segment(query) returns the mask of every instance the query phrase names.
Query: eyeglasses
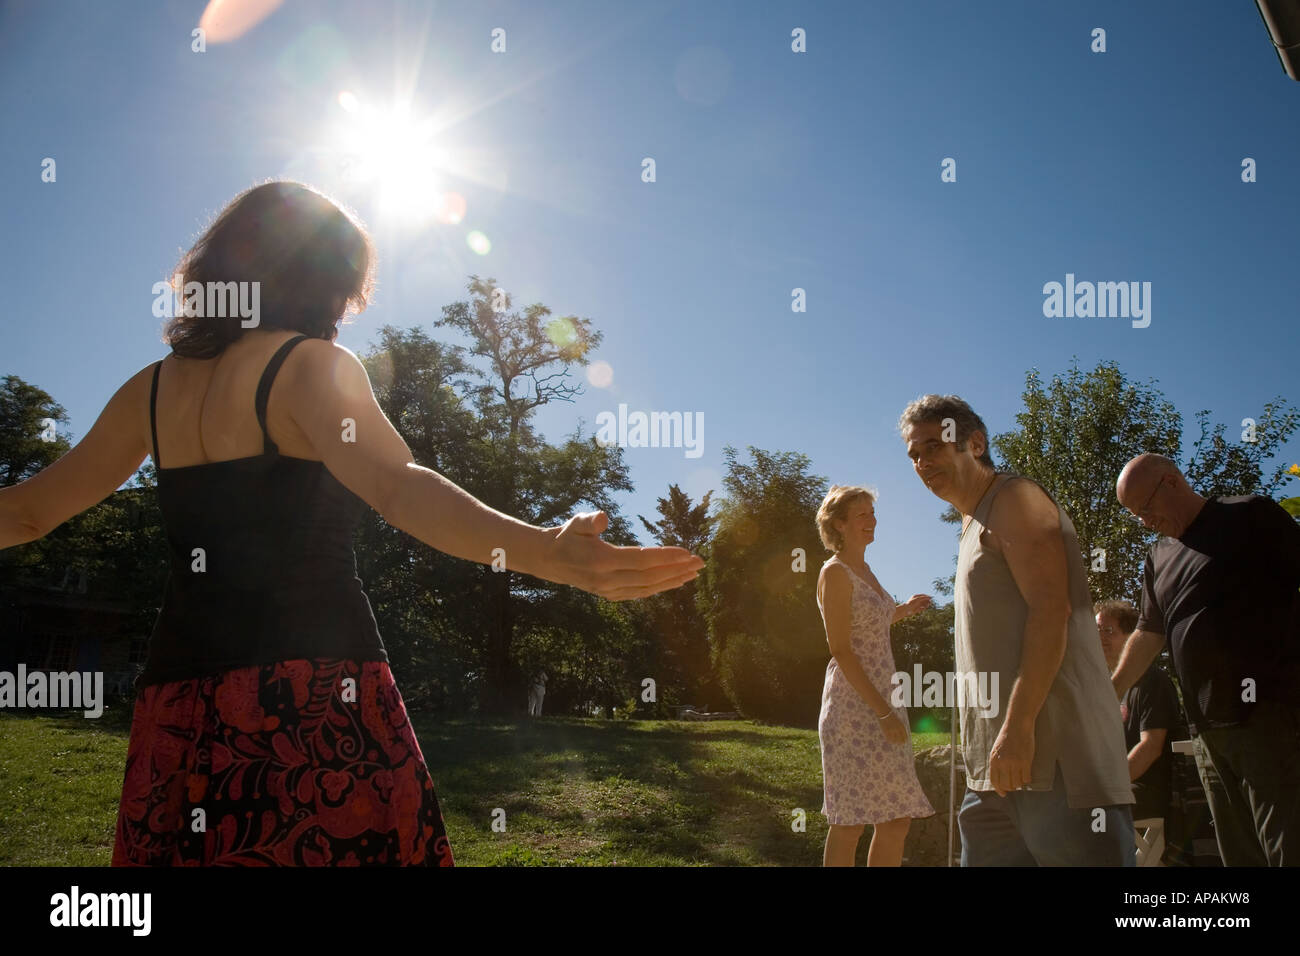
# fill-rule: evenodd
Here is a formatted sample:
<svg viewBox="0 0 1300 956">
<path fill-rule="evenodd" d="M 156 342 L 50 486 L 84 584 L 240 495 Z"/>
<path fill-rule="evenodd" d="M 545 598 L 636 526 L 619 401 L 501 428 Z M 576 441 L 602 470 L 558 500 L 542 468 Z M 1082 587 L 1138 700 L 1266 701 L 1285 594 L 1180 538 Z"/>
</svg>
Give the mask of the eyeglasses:
<svg viewBox="0 0 1300 956">
<path fill-rule="evenodd" d="M 1163 477 L 1156 485 L 1143 507 L 1135 513 L 1130 513 L 1130 519 L 1138 523 L 1142 523 L 1145 519 L 1149 508 L 1155 496 L 1164 483 Z"/>
</svg>

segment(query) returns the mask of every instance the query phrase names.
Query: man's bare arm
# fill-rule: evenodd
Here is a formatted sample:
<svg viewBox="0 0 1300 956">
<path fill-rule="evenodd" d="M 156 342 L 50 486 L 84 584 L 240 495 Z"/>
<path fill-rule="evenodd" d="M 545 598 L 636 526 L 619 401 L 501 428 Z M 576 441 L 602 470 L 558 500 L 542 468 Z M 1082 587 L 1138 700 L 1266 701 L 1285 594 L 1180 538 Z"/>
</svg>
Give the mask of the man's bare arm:
<svg viewBox="0 0 1300 956">
<path fill-rule="evenodd" d="M 1163 749 L 1168 733 L 1167 729 L 1158 728 L 1154 729 L 1142 730 L 1139 743 L 1133 747 L 1128 756 L 1128 766 L 1131 781 L 1136 781 L 1150 768 L 1159 757 Z"/>
<path fill-rule="evenodd" d="M 1023 639 L 1019 675 L 1012 687 L 1005 723 L 1011 730 L 1031 731 L 1065 655 L 1070 608 L 1067 564 L 1058 508 L 1039 487 L 1028 481 L 1012 481 L 998 496 L 989 524 L 1028 609 Z"/>
<path fill-rule="evenodd" d="M 1142 676 L 1152 664 L 1165 643 L 1165 635 L 1137 629 L 1128 639 L 1122 652 L 1112 679 L 1118 699 L 1122 699 L 1127 692 Z"/>
</svg>

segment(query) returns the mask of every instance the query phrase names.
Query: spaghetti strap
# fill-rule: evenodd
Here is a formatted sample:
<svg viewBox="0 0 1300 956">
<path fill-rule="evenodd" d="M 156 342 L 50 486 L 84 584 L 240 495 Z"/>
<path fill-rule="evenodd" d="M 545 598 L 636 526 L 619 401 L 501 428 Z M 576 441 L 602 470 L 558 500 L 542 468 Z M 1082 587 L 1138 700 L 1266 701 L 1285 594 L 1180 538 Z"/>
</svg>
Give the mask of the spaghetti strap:
<svg viewBox="0 0 1300 956">
<path fill-rule="evenodd" d="M 270 438 L 266 425 L 267 402 L 274 379 L 287 355 L 297 343 L 310 336 L 300 335 L 284 342 L 268 362 L 261 377 L 256 395 L 255 404 L 258 421 L 264 436 L 263 455 L 278 454 L 278 448 Z"/>
<path fill-rule="evenodd" d="M 152 381 L 150 403 L 150 415 L 154 465 L 156 470 L 162 469 L 159 460 L 156 425 L 156 398 L 160 371 L 162 359 L 155 363 Z"/>
</svg>

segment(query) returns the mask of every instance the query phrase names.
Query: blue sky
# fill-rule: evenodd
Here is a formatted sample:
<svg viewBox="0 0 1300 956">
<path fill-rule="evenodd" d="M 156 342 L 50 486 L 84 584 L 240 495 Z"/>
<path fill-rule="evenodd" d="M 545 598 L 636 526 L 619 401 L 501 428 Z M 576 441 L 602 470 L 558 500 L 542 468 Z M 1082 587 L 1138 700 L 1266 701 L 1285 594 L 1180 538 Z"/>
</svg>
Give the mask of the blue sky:
<svg viewBox="0 0 1300 956">
<path fill-rule="evenodd" d="M 0 4 L 0 191 L 7 229 L 0 231 L 0 276 L 9 315 L 0 324 L 0 374 L 16 374 L 50 392 L 68 411 L 78 440 L 122 381 L 163 354 L 151 291 L 216 212 L 242 189 L 267 177 L 301 178 L 351 203 L 371 228 L 380 252 L 378 295 L 339 342 L 364 354 L 380 325 L 429 326 L 447 303 L 463 298 L 468 274 L 495 277 L 516 299 L 594 320 L 613 383 L 542 411 L 537 424 L 556 440 L 607 409 L 703 413 L 704 455 L 651 447 L 626 450 L 636 491 L 622 497 L 625 513 L 649 515 L 671 481 L 695 496 L 720 485 L 724 444 L 803 452 L 828 480 L 879 488 L 877 541 L 866 555 L 887 589 L 906 597 L 952 569 L 953 529 L 937 520 L 943 506 L 913 475 L 895 426 L 901 407 L 923 391 L 964 395 L 997 433 L 1013 426 L 1027 369 L 1051 373 L 1114 358 L 1131 379 L 1155 379 L 1189 424 L 1202 406 L 1231 426 L 1279 394 L 1296 401 L 1294 279 L 1300 86 L 1284 76 L 1254 5 L 1247 2 L 1045 3 L 878 2 L 834 3 L 286 2 L 237 40 L 190 51 L 203 3 L 119 4 L 58 2 Z M 365 111 L 408 101 L 411 119 L 434 121 L 439 187 L 462 195 L 467 214 L 456 223 L 385 210 L 371 185 L 342 179 L 338 131 L 357 121 L 338 101 L 345 89 Z M 1070 274 L 1079 280 L 1151 282 L 1151 326 L 1137 330 L 1126 318 L 1044 318 L 1042 285 Z M 1258 183 L 1241 182 L 1242 158 L 1257 160 Z M 957 160 L 957 182 L 939 181 L 944 157 Z M 1090 52 L 1092 28 L 1106 29 L 1106 53 Z M 793 28 L 806 30 L 807 53 L 790 51 Z M 41 182 L 43 158 L 57 160 L 57 182 Z M 466 243 L 473 230 L 492 240 L 486 255 Z M 655 158 L 656 183 L 641 182 L 643 157 Z M 791 312 L 793 288 L 806 290 L 807 312 Z M 505 29 L 506 53 L 490 51 L 496 27 Z"/>
</svg>

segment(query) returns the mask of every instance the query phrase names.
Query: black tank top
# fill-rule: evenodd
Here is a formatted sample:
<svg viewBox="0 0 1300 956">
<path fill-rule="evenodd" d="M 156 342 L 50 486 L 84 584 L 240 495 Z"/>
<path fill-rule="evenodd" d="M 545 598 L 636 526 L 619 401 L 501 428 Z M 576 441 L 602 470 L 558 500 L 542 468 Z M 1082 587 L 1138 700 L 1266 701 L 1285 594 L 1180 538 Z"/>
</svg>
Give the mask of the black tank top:
<svg viewBox="0 0 1300 956">
<path fill-rule="evenodd" d="M 151 427 L 160 506 L 168 541 L 170 569 L 162 605 L 151 636 L 146 664 L 136 687 L 192 678 L 280 660 L 323 658 L 382 661 L 388 660 L 372 610 L 357 573 L 351 537 L 366 504 L 337 481 L 321 462 L 280 455 L 266 430 L 267 401 L 274 377 L 289 351 L 307 335 L 285 341 L 268 363 L 257 388 L 255 408 L 265 441 L 262 455 L 165 469 L 159 461 L 155 410 L 160 362 L 155 365 L 150 403 Z"/>
</svg>

